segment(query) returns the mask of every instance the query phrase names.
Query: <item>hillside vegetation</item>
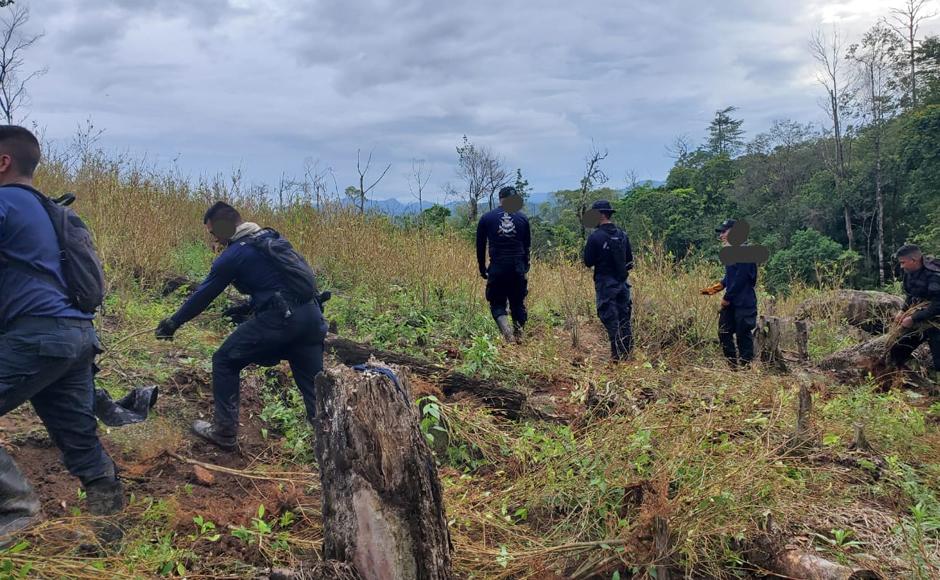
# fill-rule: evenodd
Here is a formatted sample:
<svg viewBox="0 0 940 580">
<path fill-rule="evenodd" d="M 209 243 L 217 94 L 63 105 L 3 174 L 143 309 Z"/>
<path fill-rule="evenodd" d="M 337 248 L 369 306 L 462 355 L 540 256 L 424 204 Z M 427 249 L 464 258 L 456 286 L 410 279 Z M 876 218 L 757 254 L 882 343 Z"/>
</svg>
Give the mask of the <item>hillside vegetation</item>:
<svg viewBox="0 0 940 580">
<path fill-rule="evenodd" d="M 325 311 L 342 335 L 393 350 L 426 357 L 524 392 L 537 412 L 511 420 L 469 396 L 446 398 L 434 384 L 410 376 L 411 392 L 421 405 L 424 429 L 437 455 L 459 578 L 603 578 L 652 577 L 657 557 L 652 538 L 653 522 L 666 522 L 672 540 L 667 555 L 674 571 L 698 577 L 754 577 L 766 563 L 768 551 L 789 544 L 832 560 L 879 570 L 887 577 L 932 578 L 940 574 L 940 403 L 928 395 L 869 383 L 846 385 L 813 373 L 813 445 L 793 448 L 799 377 L 760 368 L 731 374 L 722 361 L 715 337 L 718 300 L 696 292 L 721 275 L 717 262 L 693 258 L 678 263 L 656 243 L 639 246 L 633 285 L 637 354 L 627 365 L 609 366 L 605 333 L 594 315 L 590 273 L 574 262 L 536 260 L 530 276 L 531 335 L 522 345 L 501 344 L 487 310 L 471 244 L 449 229 L 433 231 L 391 224 L 388 219 L 330 207 L 316 211 L 304 203 L 281 207 L 243 196 L 234 200 L 249 219 L 281 230 L 308 258 L 335 296 Z M 77 482 L 66 474 L 37 418 L 27 408 L 0 419 L 14 453 L 42 497 L 47 520 L 0 556 L 2 575 L 52 578 L 251 577 L 273 566 L 295 566 L 320 559 L 319 485 L 309 429 L 286 367 L 247 370 L 242 379 L 242 452 L 232 457 L 193 440 L 186 431 L 192 419 L 211 413 L 211 353 L 232 327 L 218 315 L 229 298 L 222 299 L 168 344 L 155 341 L 150 331 L 184 299 L 185 286 L 163 297 L 167 279 L 203 276 L 214 256 L 200 218 L 210 200 L 233 197 L 223 182 L 198 184 L 87 152 L 81 160 L 52 154 L 37 183 L 46 193 L 77 192 L 76 210 L 90 223 L 112 287 L 99 327 L 106 348 L 97 382 L 116 396 L 137 385 L 158 384 L 162 391 L 153 415 L 144 424 L 103 430 L 105 443 L 123 469 L 133 501 L 123 517 L 125 543 L 111 551 L 92 548 Z M 855 341 L 845 322 L 834 317 L 818 319 L 810 334 L 810 352 L 814 360 Z M 824 291 L 794 283 L 788 296 L 773 301 L 761 290 L 762 310 L 789 316 L 800 301 Z M 855 424 L 863 424 L 873 452 L 848 451 Z M 208 468 L 212 481 L 194 472 L 196 462 Z"/>
</svg>

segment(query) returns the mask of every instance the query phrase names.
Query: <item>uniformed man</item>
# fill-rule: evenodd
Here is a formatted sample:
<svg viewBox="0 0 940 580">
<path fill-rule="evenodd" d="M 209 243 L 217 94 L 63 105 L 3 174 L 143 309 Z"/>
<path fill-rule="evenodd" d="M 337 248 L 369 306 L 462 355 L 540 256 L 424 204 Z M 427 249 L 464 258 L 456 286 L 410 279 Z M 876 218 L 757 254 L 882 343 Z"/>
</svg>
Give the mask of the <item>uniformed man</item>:
<svg viewBox="0 0 940 580">
<path fill-rule="evenodd" d="M 597 226 L 587 240 L 583 254 L 584 265 L 594 268 L 593 276 L 595 285 L 597 313 L 609 336 L 612 360 L 617 361 L 627 358 L 632 350 L 632 328 L 631 324 L 632 308 L 631 286 L 628 280 L 629 271 L 633 268 L 633 257 L 632 248 L 627 234 L 612 222 L 611 218 L 615 211 L 608 200 L 598 200 L 592 204 L 591 210 L 593 214 L 592 221 L 596 220 Z"/>
<path fill-rule="evenodd" d="M 487 280 L 485 296 L 490 305 L 491 313 L 505 339 L 510 342 L 520 340 L 527 317 L 525 298 L 528 292 L 527 276 L 530 266 L 531 233 L 528 219 L 520 210 L 522 200 L 513 187 L 504 187 L 499 191 L 500 207 L 487 212 L 479 220 L 476 233 L 477 258 L 480 275 Z M 489 267 L 485 263 L 487 245 L 489 249 Z M 512 320 L 511 327 L 507 313 L 507 301 Z"/>
<path fill-rule="evenodd" d="M 940 325 L 940 265 L 924 255 L 917 245 L 904 245 L 895 253 L 903 273 L 903 287 L 906 297 L 902 311 L 894 319 L 905 331 L 890 351 L 890 356 L 897 367 L 903 367 L 920 344 L 927 342 L 931 351 L 933 367 L 932 379 L 940 384 L 940 329 L 936 328 Z M 907 312 L 914 307 L 922 303 L 923 307 L 912 313 Z"/>
<path fill-rule="evenodd" d="M 197 435 L 226 450 L 236 449 L 240 403 L 240 371 L 250 364 L 273 365 L 282 360 L 288 360 L 296 383 L 302 395 L 308 419 L 312 421 L 316 413 L 314 379 L 323 368 L 323 349 L 327 326 L 315 296 L 302 296 L 306 290 L 291 282 L 298 272 L 310 271 L 303 283 L 315 288 L 312 272 L 300 256 L 274 231 L 243 220 L 238 210 L 223 202 L 217 202 L 205 213 L 204 222 L 208 231 L 225 249 L 213 263 L 209 274 L 196 291 L 171 317 L 162 321 L 155 332 L 158 339 L 171 340 L 178 328 L 204 311 L 229 284 L 252 298 L 246 306 L 228 310 L 229 315 L 253 313 L 252 317 L 237 328 L 225 341 L 213 356 L 214 417 L 212 423 L 197 419 L 192 428 Z"/>
</svg>

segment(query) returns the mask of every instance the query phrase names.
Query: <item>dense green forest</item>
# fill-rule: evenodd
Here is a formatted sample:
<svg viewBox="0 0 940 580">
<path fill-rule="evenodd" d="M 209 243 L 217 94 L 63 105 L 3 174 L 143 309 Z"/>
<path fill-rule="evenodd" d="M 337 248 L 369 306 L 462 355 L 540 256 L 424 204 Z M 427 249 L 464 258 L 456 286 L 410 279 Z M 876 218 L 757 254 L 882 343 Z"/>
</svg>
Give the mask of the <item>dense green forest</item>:
<svg viewBox="0 0 940 580">
<path fill-rule="evenodd" d="M 535 251 L 541 258 L 576 257 L 584 235 L 578 217 L 591 199 L 611 198 L 619 212 L 616 219 L 637 243 L 659 241 L 677 259 L 714 251 L 713 226 L 728 217 L 746 218 L 752 227 L 751 241 L 770 248 L 772 260 L 766 265 L 764 283 L 768 291 L 785 291 L 792 280 L 869 288 L 896 285 L 898 274 L 891 255 L 903 243 L 916 242 L 930 252 L 940 252 L 940 37 L 906 40 L 902 32 L 880 21 L 856 43 L 843 45 L 836 34 L 814 36 L 807 58 L 816 58 L 820 91 L 805 98 L 819 100 L 826 121 L 818 126 L 779 118 L 764 132 L 748 135 L 746 122 L 732 106 L 718 111 L 698 144 L 681 136 L 668 148 L 675 161 L 664 184 L 633 183 L 622 189 L 609 188 L 602 169 L 607 152 L 591 151 L 580 188 L 554 192 L 554 202 L 531 208 Z M 438 206 L 425 211 L 426 223 L 444 223 L 446 210 Z M 465 214 L 451 219 L 468 230 L 472 225 Z M 527 185 L 518 171 L 515 184 Z M 466 153 L 466 138 L 458 153 Z"/>
</svg>

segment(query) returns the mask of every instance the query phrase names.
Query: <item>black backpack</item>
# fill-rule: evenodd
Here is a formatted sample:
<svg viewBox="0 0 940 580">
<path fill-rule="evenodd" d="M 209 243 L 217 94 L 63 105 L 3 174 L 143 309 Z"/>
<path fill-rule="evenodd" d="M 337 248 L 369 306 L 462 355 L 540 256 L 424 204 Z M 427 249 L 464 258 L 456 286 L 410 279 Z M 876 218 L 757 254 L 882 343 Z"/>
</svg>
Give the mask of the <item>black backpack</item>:
<svg viewBox="0 0 940 580">
<path fill-rule="evenodd" d="M 249 244 L 258 249 L 270 257 L 284 276 L 287 287 L 287 292 L 295 299 L 301 303 L 305 303 L 315 300 L 322 305 L 329 297 L 327 292 L 322 298 L 318 291 L 314 272 L 307 262 L 292 246 L 288 240 L 284 238 L 275 230 L 271 228 L 265 228 L 260 231 L 243 239 L 244 243 Z"/>
<path fill-rule="evenodd" d="M 74 200 L 74 196 L 68 195 L 54 201 L 31 187 L 20 185 L 14 185 L 32 193 L 41 204 L 52 222 L 59 246 L 60 267 L 66 283 L 65 287 L 53 276 L 36 268 L 31 264 L 17 261 L 5 257 L 6 267 L 16 270 L 41 280 L 63 291 L 72 305 L 84 313 L 93 314 L 103 302 L 105 293 L 105 285 L 103 267 L 95 249 L 91 234 L 86 225 L 76 213 L 66 206 Z"/>
<path fill-rule="evenodd" d="M 605 252 L 609 254 L 613 272 L 618 279 L 624 280 L 627 278 L 628 266 L 626 262 L 626 234 L 618 228 L 615 233 L 611 233 L 605 230 L 601 230 L 606 234 L 607 240 L 604 245 Z"/>
<path fill-rule="evenodd" d="M 931 256 L 924 256 L 923 260 L 925 268 L 930 271 L 940 273 L 940 258 L 935 257 Z"/>
</svg>

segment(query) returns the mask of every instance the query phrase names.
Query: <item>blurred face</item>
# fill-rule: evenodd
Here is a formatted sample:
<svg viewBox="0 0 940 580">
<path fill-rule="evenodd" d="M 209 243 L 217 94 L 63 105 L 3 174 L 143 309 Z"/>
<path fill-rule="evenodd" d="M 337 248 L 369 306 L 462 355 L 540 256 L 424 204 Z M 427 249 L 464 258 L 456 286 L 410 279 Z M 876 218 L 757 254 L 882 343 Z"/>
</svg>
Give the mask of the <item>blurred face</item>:
<svg viewBox="0 0 940 580">
<path fill-rule="evenodd" d="M 206 224 L 206 228 L 210 235 L 220 244 L 228 244 L 234 234 L 235 228 L 234 224 L 227 221 L 217 221 L 209 220 Z"/>
<path fill-rule="evenodd" d="M 908 272 L 916 272 L 923 266 L 923 258 L 921 254 L 916 256 L 907 256 L 898 258 L 899 263 L 903 271 Z"/>
<path fill-rule="evenodd" d="M 731 229 L 727 229 L 718 234 L 718 238 L 722 243 L 726 244 L 730 243 L 728 241 L 728 237 L 730 230 Z"/>
</svg>

